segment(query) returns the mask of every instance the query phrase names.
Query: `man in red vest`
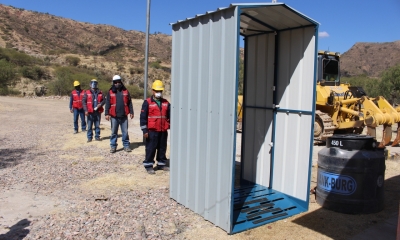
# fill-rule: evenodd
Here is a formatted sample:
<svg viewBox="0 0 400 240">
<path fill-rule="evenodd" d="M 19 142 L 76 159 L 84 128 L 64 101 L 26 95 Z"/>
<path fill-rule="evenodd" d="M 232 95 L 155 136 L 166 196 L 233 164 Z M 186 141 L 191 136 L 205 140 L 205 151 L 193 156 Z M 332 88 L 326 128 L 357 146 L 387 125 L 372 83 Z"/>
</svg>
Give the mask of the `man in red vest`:
<svg viewBox="0 0 400 240">
<path fill-rule="evenodd" d="M 154 158 L 156 155 L 157 165 L 157 170 L 169 171 L 169 167 L 165 165 L 167 161 L 166 154 L 167 148 L 168 130 L 170 127 L 170 103 L 161 96 L 164 89 L 163 83 L 159 80 L 155 80 L 152 85 L 153 95 L 149 98 L 148 98 L 143 102 L 140 117 L 140 125 L 143 132 L 143 135 L 146 140 L 145 150 L 146 154 L 143 164 L 148 174 L 156 174 L 153 167 L 154 163 Z"/>
<path fill-rule="evenodd" d="M 95 136 L 95 141 L 101 141 L 100 134 L 100 126 L 101 114 L 104 110 L 102 106 L 105 104 L 104 99 L 102 91 L 98 89 L 98 83 L 96 79 L 92 79 L 90 85 L 91 90 L 85 90 L 84 94 L 82 102 L 83 102 L 83 107 L 85 114 L 87 117 L 87 123 L 88 127 L 87 136 L 88 139 L 87 142 L 91 142 L 93 138 L 93 132 L 92 128 L 94 124 Z"/>
<path fill-rule="evenodd" d="M 79 81 L 74 81 L 74 87 L 75 89 L 71 92 L 70 99 L 70 105 L 69 103 L 70 112 L 73 113 L 74 129 L 74 134 L 78 133 L 78 118 L 80 115 L 81 121 L 81 128 L 83 132 L 86 131 L 86 125 L 85 116 L 82 103 L 83 95 L 83 91 L 85 91 L 81 89 Z"/>
<path fill-rule="evenodd" d="M 122 134 L 122 141 L 125 152 L 131 152 L 128 131 L 128 114 L 131 120 L 132 118 L 133 120 L 134 114 L 131 98 L 128 91 L 122 83 L 121 77 L 118 75 L 113 76 L 113 84 L 109 91 L 108 95 L 106 98 L 105 113 L 105 117 L 108 122 L 111 118 L 111 128 L 110 147 L 111 145 L 110 153 L 114 153 L 116 152 L 118 132 L 118 127 L 120 126 Z"/>
</svg>

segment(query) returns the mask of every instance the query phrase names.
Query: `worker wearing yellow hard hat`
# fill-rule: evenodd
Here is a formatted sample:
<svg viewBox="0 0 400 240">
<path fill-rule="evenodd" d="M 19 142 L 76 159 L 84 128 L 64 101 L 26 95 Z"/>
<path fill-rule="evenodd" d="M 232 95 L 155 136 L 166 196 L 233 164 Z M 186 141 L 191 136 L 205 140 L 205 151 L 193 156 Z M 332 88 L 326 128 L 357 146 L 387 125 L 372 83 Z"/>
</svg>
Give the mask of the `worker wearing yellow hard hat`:
<svg viewBox="0 0 400 240">
<path fill-rule="evenodd" d="M 85 114 L 82 103 L 84 89 L 81 89 L 80 82 L 76 80 L 73 83 L 74 89 L 71 93 L 70 98 L 69 109 L 70 107 L 70 112 L 73 113 L 74 134 L 78 133 L 78 119 L 80 116 L 81 120 L 81 127 L 82 131 L 86 131 L 86 127 Z"/>
<path fill-rule="evenodd" d="M 140 124 L 143 135 L 146 140 L 145 147 L 145 160 L 142 162 L 148 174 L 155 174 L 154 168 L 154 157 L 157 156 L 157 163 L 156 170 L 160 170 L 169 171 L 169 166 L 168 168 L 166 154 L 167 148 L 168 130 L 170 127 L 170 103 L 161 96 L 164 90 L 164 83 L 160 80 L 155 80 L 152 85 L 152 96 L 143 102 L 140 117 Z"/>
</svg>

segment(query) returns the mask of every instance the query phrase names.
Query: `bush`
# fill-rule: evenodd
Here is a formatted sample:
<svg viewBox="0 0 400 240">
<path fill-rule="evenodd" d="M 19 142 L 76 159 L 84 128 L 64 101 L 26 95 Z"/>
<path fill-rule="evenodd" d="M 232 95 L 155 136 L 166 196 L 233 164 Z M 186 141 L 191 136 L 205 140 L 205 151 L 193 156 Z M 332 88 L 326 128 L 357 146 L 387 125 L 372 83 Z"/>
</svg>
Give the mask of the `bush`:
<svg viewBox="0 0 400 240">
<path fill-rule="evenodd" d="M 67 63 L 71 66 L 78 66 L 80 62 L 80 58 L 78 57 L 70 56 L 66 56 L 66 58 L 65 58 Z"/>
<path fill-rule="evenodd" d="M 46 71 L 42 68 L 38 66 L 28 67 L 30 66 L 25 66 L 21 68 L 20 71 L 23 77 L 25 77 L 34 80 L 40 80 L 46 76 Z"/>
<path fill-rule="evenodd" d="M 143 99 L 143 94 L 144 92 L 142 88 L 141 90 L 138 86 L 134 85 L 128 85 L 130 86 L 125 86 L 127 90 L 128 89 L 130 96 L 131 94 L 131 98 L 138 99 Z"/>
<path fill-rule="evenodd" d="M 0 94 L 1 96 L 12 95 L 20 95 L 21 93 L 22 92 L 12 89 L 7 88 L 9 87 L 0 87 Z"/>
<path fill-rule="evenodd" d="M 0 59 L 5 59 L 10 62 L 18 66 L 31 66 L 36 64 L 37 65 L 43 65 L 44 61 L 41 59 L 30 56 L 24 53 L 19 52 L 15 49 L 3 48 L 0 47 Z"/>
<path fill-rule="evenodd" d="M 144 73 L 144 69 L 143 68 L 135 67 L 136 68 L 131 67 L 129 70 L 131 75 L 137 73 L 135 74 L 140 74 Z"/>
<path fill-rule="evenodd" d="M 162 68 L 162 67 L 159 62 L 152 62 L 151 64 L 150 62 L 150 67 L 153 68 L 158 69 Z"/>
<path fill-rule="evenodd" d="M 3 87 L 8 85 L 15 77 L 15 72 L 14 65 L 6 60 L 4 59 L 0 59 L 0 87 Z"/>
</svg>

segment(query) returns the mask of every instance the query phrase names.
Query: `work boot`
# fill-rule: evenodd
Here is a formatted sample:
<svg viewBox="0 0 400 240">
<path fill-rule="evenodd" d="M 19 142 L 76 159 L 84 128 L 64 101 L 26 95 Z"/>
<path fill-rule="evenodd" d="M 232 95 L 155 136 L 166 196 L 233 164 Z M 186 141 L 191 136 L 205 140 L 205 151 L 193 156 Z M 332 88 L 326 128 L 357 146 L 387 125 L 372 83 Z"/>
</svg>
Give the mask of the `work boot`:
<svg viewBox="0 0 400 240">
<path fill-rule="evenodd" d="M 95 138 L 95 141 L 101 141 L 101 138 Z"/>
<path fill-rule="evenodd" d="M 111 148 L 110 151 L 110 153 L 115 153 L 116 152 L 116 148 Z"/>
<path fill-rule="evenodd" d="M 147 168 L 145 168 L 148 174 L 155 174 L 155 172 L 153 168 L 151 167 Z"/>
<path fill-rule="evenodd" d="M 157 170 L 170 171 L 170 168 L 167 166 L 157 166 Z"/>
<path fill-rule="evenodd" d="M 128 152 L 132 152 L 132 151 L 129 147 L 125 147 L 124 150 L 124 151 Z"/>
<path fill-rule="evenodd" d="M 92 142 L 92 139 L 88 139 L 87 142 L 87 143 Z"/>
</svg>

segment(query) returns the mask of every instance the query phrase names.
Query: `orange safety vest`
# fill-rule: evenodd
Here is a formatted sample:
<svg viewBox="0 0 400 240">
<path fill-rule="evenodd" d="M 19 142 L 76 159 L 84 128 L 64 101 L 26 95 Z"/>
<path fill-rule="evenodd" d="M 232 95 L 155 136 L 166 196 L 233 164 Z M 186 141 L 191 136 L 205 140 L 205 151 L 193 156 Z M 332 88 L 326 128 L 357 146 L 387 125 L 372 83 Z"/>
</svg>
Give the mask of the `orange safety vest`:
<svg viewBox="0 0 400 240">
<path fill-rule="evenodd" d="M 148 98 L 147 101 L 149 105 L 148 114 L 148 129 L 154 131 L 167 131 L 170 127 L 170 123 L 168 118 L 167 120 L 167 112 L 169 103 L 166 99 L 161 99 L 161 110 L 157 103 L 150 98 Z"/>
<path fill-rule="evenodd" d="M 89 90 L 86 91 L 87 97 L 87 107 L 88 113 L 92 113 L 94 112 L 93 105 L 93 95 L 91 91 Z M 103 100 L 103 96 L 102 91 L 99 91 L 98 95 L 97 96 L 97 100 L 98 104 L 102 102 Z M 104 111 L 103 107 L 100 107 L 96 110 L 100 113 L 102 113 Z"/>
<path fill-rule="evenodd" d="M 79 97 L 78 94 L 76 90 L 74 89 L 72 92 L 73 98 L 73 102 L 72 107 L 78 109 L 82 109 L 83 107 L 82 102 L 84 90 L 81 90 Z"/>
<path fill-rule="evenodd" d="M 110 102 L 109 116 L 116 117 L 116 95 L 111 89 L 109 92 Z M 130 113 L 128 105 L 128 100 L 129 102 L 128 95 L 128 90 L 124 89 L 126 90 L 122 90 L 123 96 L 124 105 L 125 115 L 127 115 Z"/>
</svg>

